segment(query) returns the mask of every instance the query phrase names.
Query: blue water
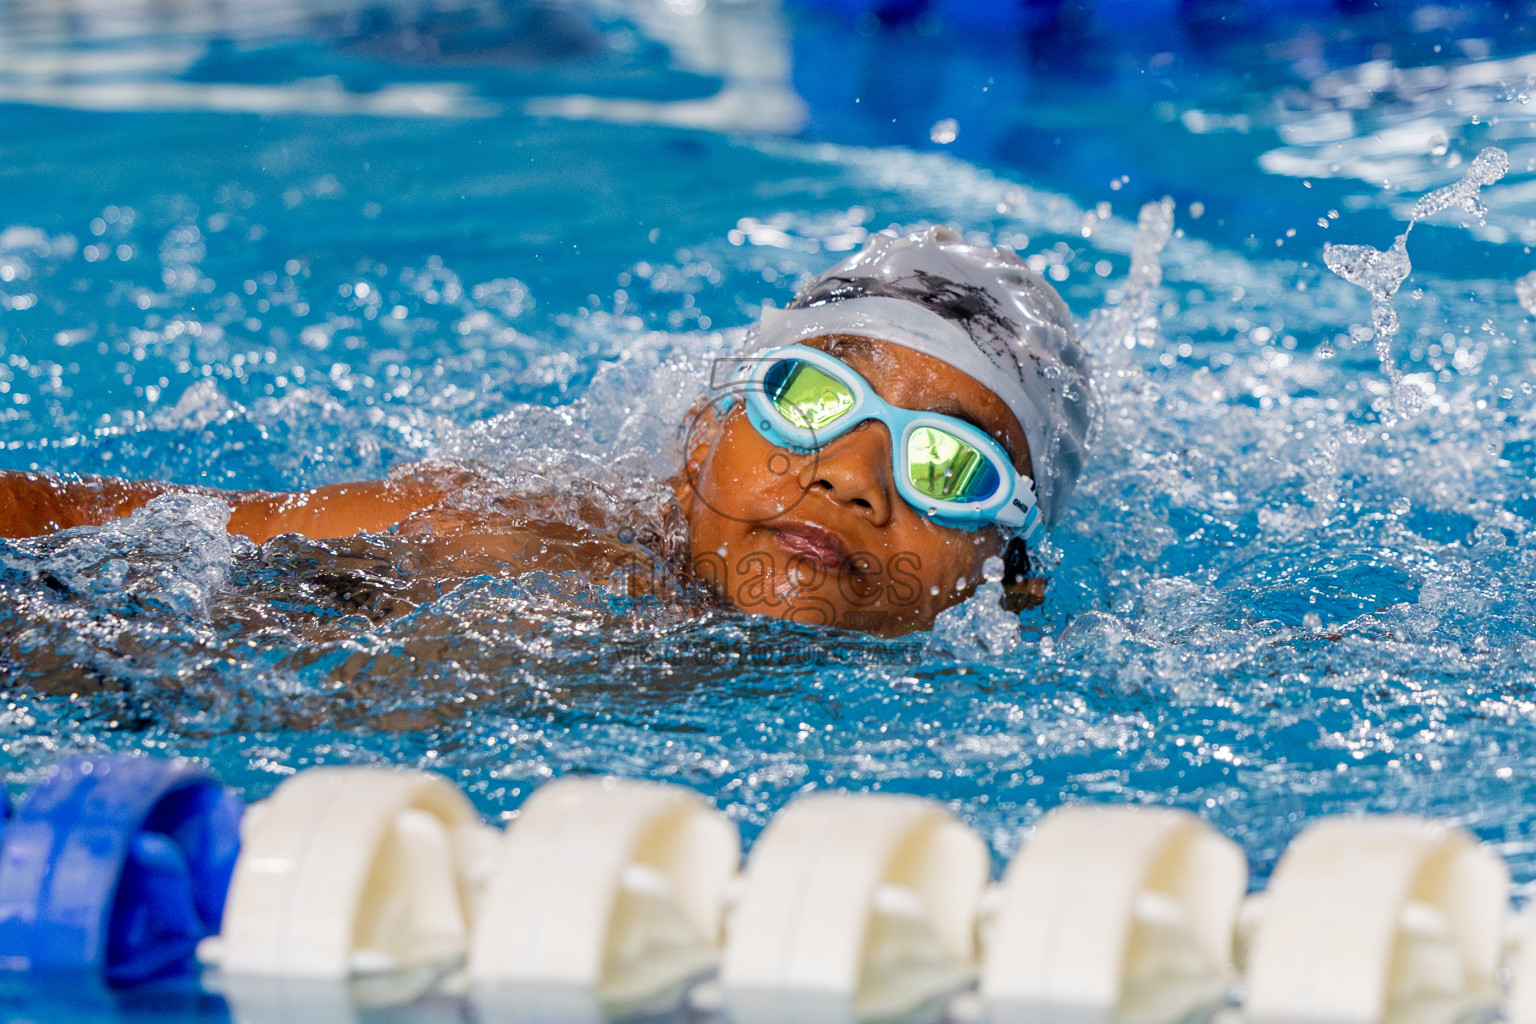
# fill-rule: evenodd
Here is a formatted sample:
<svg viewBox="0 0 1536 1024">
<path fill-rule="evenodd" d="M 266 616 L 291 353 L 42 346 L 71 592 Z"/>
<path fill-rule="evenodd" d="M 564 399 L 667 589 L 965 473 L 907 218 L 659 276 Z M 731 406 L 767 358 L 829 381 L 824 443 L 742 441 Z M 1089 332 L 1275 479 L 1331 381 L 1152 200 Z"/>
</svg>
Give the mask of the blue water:
<svg viewBox="0 0 1536 1024">
<path fill-rule="evenodd" d="M 392 538 L 253 545 L 224 535 L 218 502 L 178 498 L 108 528 L 0 545 L 0 743 L 14 793 L 67 750 L 130 750 L 197 757 L 254 801 L 310 764 L 403 763 L 447 773 L 492 820 L 506 820 L 540 782 L 573 771 L 665 779 L 694 787 L 741 823 L 747 842 L 792 797 L 820 787 L 912 792 L 945 800 L 1006 859 L 1039 814 L 1066 801 L 1113 800 L 1185 806 L 1242 843 L 1260 880 L 1304 821 L 1342 811 L 1407 811 L 1461 822 L 1509 859 L 1522 899 L 1536 880 L 1536 488 L 1536 338 L 1514 282 L 1536 268 L 1536 40 L 1520 3 L 1347 12 L 1153 8 L 1122 32 L 1090 10 L 1038 35 L 969 33 L 928 20 L 893 26 L 801 6 L 475 3 L 299 9 L 271 0 L 124 14 L 105 2 L 67 19 L 28 3 L 0 4 L 0 468 L 115 474 L 235 488 L 292 488 L 371 477 L 423 458 L 475 465 L 496 493 L 582 494 L 616 532 L 647 527 L 678 450 L 677 422 L 757 311 L 882 227 L 943 221 L 1011 243 L 1051 276 L 1094 341 L 1104 412 L 1071 515 L 1041 552 L 1048 598 L 1016 621 L 975 601 L 928 633 L 892 641 L 782 623 L 672 600 L 623 598 L 581 576 L 476 577 L 441 597 L 442 574 L 414 566 Z M 1419 194 L 1457 180 L 1484 146 L 1505 148 L 1513 169 L 1482 193 L 1486 217 L 1451 210 L 1413 229 L 1392 360 L 1425 402 L 1401 417 L 1370 339 L 1368 296 L 1322 266 L 1323 242 L 1389 246 Z M 1159 257 L 1161 282 L 1142 307 L 1126 299 L 1139 208 L 1169 195 L 1177 231 Z M 175 1019 L 223 1013 L 216 999 Z"/>
</svg>

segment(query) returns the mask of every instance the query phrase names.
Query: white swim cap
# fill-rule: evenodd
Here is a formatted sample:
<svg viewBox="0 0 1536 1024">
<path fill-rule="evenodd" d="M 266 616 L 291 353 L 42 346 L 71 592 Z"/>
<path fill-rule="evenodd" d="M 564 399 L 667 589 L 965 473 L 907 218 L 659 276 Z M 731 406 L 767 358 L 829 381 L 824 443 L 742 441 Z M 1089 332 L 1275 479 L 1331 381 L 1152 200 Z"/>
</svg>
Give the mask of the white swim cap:
<svg viewBox="0 0 1536 1024">
<path fill-rule="evenodd" d="M 1029 444 L 1038 506 L 1047 529 L 1055 524 L 1083 467 L 1090 414 L 1091 383 L 1085 354 L 1077 342 L 1068 308 L 1054 289 L 1010 249 L 970 244 L 951 228 L 932 227 L 902 237 L 886 231 L 873 235 L 861 251 L 811 281 L 785 310 L 764 308 L 754 349 L 777 347 L 832 334 L 867 336 L 922 352 L 961 370 L 997 394 L 1014 414 Z"/>
</svg>

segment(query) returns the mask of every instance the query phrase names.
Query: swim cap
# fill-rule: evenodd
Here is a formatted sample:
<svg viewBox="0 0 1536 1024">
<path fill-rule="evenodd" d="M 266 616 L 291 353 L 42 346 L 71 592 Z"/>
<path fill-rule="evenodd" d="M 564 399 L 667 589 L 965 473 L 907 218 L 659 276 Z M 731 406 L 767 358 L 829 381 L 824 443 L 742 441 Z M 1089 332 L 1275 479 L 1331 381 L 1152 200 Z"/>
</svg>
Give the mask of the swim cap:
<svg viewBox="0 0 1536 1024">
<path fill-rule="evenodd" d="M 754 349 L 777 347 L 833 334 L 866 336 L 922 352 L 961 370 L 995 393 L 1012 410 L 1029 444 L 1038 507 L 1048 529 L 1058 519 L 1085 461 L 1091 385 L 1086 357 L 1076 338 L 1069 310 L 1055 290 L 1010 249 L 970 244 L 951 228 L 932 227 L 903 236 L 887 231 L 873 235 L 861 251 L 809 282 L 785 310 L 764 308 Z"/>
</svg>

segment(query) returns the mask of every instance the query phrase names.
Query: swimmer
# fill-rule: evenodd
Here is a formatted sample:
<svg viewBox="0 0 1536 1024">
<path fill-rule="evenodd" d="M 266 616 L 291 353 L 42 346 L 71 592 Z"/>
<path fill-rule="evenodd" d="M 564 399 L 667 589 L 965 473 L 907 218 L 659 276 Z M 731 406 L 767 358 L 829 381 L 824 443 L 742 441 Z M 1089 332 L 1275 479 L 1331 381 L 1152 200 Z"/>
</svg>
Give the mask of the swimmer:
<svg viewBox="0 0 1536 1024">
<path fill-rule="evenodd" d="M 684 423 L 684 448 L 664 516 L 683 540 L 683 571 L 741 611 L 892 636 L 930 627 L 939 613 L 975 592 L 988 559 L 1001 558 L 1012 607 L 1038 603 L 1040 580 L 1029 575 L 1029 547 L 1060 519 L 1085 457 L 1092 382 L 1066 306 L 1054 290 L 1011 250 L 973 244 L 939 226 L 904 236 L 882 231 L 858 253 L 812 280 L 783 311 L 766 307 L 740 355 L 718 366 L 708 394 Z M 290 532 L 316 540 L 393 532 L 423 560 L 474 573 L 578 570 L 597 577 L 666 561 L 653 544 L 623 540 L 601 529 L 595 509 L 589 523 L 574 525 L 540 513 L 548 499 L 515 498 L 475 504 L 461 499 L 482 481 L 470 470 L 424 463 L 397 470 L 387 480 L 336 484 L 296 493 L 238 492 L 104 478 L 65 480 L 37 473 L 0 472 L 0 537 L 30 537 L 125 516 L 163 493 L 213 494 L 231 507 L 228 529 L 259 543 Z"/>
</svg>

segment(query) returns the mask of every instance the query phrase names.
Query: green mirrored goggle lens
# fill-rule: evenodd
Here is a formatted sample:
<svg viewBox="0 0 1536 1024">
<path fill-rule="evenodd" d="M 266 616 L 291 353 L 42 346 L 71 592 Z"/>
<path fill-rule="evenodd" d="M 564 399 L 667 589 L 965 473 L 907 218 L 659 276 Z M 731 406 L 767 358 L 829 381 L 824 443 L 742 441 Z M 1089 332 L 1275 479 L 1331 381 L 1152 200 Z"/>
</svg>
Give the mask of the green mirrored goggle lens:
<svg viewBox="0 0 1536 1024">
<path fill-rule="evenodd" d="M 764 378 L 767 395 L 779 413 L 792 423 L 803 429 L 815 430 L 823 428 L 839 419 L 856 403 L 855 395 L 848 386 L 809 363 L 797 360 L 785 359 L 770 368 Z"/>
<path fill-rule="evenodd" d="M 911 431 L 907 444 L 907 470 L 911 484 L 921 493 L 936 500 L 963 502 L 982 501 L 996 493 L 1001 484 L 1001 478 L 995 466 L 979 449 L 954 435 L 938 428 L 924 426 Z"/>
</svg>

